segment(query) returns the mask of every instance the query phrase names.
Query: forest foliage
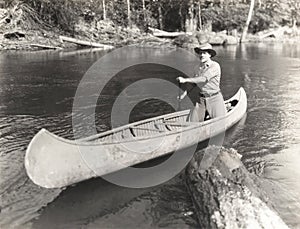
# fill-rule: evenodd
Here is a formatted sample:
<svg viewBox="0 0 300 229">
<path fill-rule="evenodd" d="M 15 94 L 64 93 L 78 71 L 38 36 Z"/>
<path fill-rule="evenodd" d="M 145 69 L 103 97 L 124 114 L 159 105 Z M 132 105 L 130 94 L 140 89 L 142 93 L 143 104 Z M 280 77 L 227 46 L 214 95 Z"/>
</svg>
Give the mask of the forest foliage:
<svg viewBox="0 0 300 229">
<path fill-rule="evenodd" d="M 28 0 L 22 2 L 36 11 L 39 16 L 39 19 L 50 25 L 55 26 L 67 31 L 72 31 L 79 19 L 82 18 L 87 22 L 95 20 L 110 20 L 119 25 L 124 26 L 128 26 L 135 25 L 145 30 L 149 27 L 153 27 L 168 31 L 181 31 L 202 30 L 209 29 L 213 31 L 231 30 L 235 29 L 241 32 L 246 21 L 251 0 Z M 256 0 L 253 16 L 248 31 L 254 33 L 273 27 L 284 26 L 296 26 L 300 20 L 300 4 L 299 0 Z M 12 4 L 17 0 L 5 0 L 6 7 Z"/>
</svg>

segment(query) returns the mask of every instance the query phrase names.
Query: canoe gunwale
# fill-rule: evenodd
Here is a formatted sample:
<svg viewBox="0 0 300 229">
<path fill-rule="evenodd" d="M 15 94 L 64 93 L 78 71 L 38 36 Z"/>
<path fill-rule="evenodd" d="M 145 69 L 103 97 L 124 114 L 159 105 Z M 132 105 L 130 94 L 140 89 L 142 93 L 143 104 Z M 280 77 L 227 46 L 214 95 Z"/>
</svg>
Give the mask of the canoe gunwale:
<svg viewBox="0 0 300 229">
<path fill-rule="evenodd" d="M 99 145 L 109 145 L 123 143 L 127 143 L 157 138 L 164 137 L 181 133 L 184 134 L 184 132 L 192 130 L 192 129 L 204 127 L 213 123 L 218 122 L 224 119 L 224 120 L 234 112 L 240 106 L 240 102 L 238 102 L 236 106 L 231 110 L 224 116 L 212 119 L 202 122 L 184 122 L 190 124 L 190 125 L 170 131 L 166 132 L 159 133 L 154 135 L 140 136 L 135 137 L 121 140 L 117 139 L 109 142 L 101 142 L 96 140 L 101 138 L 123 130 L 131 128 L 144 123 L 150 122 L 161 119 L 168 118 L 176 117 L 187 114 L 190 110 L 186 110 L 151 118 L 132 123 L 110 130 L 91 136 L 84 138 L 70 140 L 56 135 L 43 128 L 41 131 L 44 132 L 60 141 L 70 144 L 80 146 L 80 145 L 84 146 L 88 145 L 92 146 Z M 225 101 L 225 104 L 231 101 L 236 99 L 239 101 L 240 98 L 241 97 L 243 88 L 240 88 L 236 94 L 229 99 Z M 239 120 L 235 121 L 231 126 L 238 122 Z M 95 141 L 91 141 L 90 139 L 95 139 Z"/>
</svg>

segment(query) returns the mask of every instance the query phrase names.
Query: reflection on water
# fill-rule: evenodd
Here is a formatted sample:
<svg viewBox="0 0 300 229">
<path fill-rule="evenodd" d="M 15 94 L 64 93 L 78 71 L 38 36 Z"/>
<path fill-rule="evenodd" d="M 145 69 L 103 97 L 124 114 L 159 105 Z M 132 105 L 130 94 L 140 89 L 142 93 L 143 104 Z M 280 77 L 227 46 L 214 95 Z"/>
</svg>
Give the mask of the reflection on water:
<svg viewBox="0 0 300 229">
<path fill-rule="evenodd" d="M 34 217 L 38 216 L 38 211 L 54 199 L 62 191 L 58 189 L 47 190 L 40 188 L 32 183 L 25 172 L 24 163 L 24 156 L 25 150 L 31 138 L 36 131 L 44 125 L 50 125 L 46 124 L 51 120 L 51 116 L 49 118 L 24 115 L 8 115 L 0 117 L 1 126 L 0 127 L 0 170 L 1 210 L 1 218 L 0 225 L 1 227 L 22 225 L 23 224 Z"/>
<path fill-rule="evenodd" d="M 157 188 L 152 191 L 139 196 L 139 197 L 133 199 L 125 205 L 114 211 L 109 213 L 102 217 L 99 217 L 94 220 L 89 222 L 88 227 L 95 228 L 100 228 L 103 224 L 108 228 L 170 228 L 171 225 L 174 228 L 197 228 L 197 223 L 194 209 L 190 200 L 186 194 L 187 190 L 180 180 L 175 184 L 167 184 L 162 188 Z M 187 215 L 187 213 L 192 214 L 192 217 Z"/>
<path fill-rule="evenodd" d="M 22 224 L 32 228 L 53 227 L 120 227 L 126 225 L 132 228 L 142 226 L 189 228 L 197 228 L 193 215 L 184 217 L 183 213 L 192 209 L 190 200 L 183 185 L 182 177 L 178 177 L 167 184 L 149 189 L 129 189 L 115 186 L 99 178 L 80 183 L 63 191 L 59 189 L 47 190 L 34 185 L 28 178 L 25 172 L 23 162 L 26 147 L 33 136 L 42 127 L 69 139 L 73 138 L 72 127 L 72 112 L 73 98 L 80 80 L 89 67 L 106 52 L 81 50 L 80 52 L 33 52 L 1 53 L 0 58 L 0 131 L 0 228 Z M 288 224 L 295 228 L 300 227 L 300 185 L 300 175 L 298 170 L 300 133 L 299 118 L 300 59 L 300 45 L 280 44 L 249 44 L 241 46 L 216 47 L 218 54 L 216 59 L 222 65 L 222 91 L 225 98 L 230 98 L 242 85 L 246 90 L 248 97 L 248 115 L 234 128 L 227 133 L 224 145 L 238 150 L 243 156 L 244 162 L 249 170 L 261 176 L 265 184 L 263 188 L 269 195 L 279 213 Z M 120 92 L 127 86 L 140 79 L 153 77 L 167 80 L 172 83 L 176 83 L 175 79 L 179 73 L 174 69 L 163 66 L 147 64 L 126 69 L 111 80 L 99 98 L 96 108 L 96 119 L 97 131 L 101 132 L 110 129 L 110 111 L 113 103 Z M 176 110 L 180 106 L 173 108 L 158 100 L 149 100 L 138 104 L 131 113 L 131 121 L 154 116 Z M 135 52 L 125 54 L 129 57 L 148 54 L 142 49 L 137 49 Z M 158 49 L 154 50 L 158 61 L 166 57 L 163 50 Z M 107 62 L 107 69 L 98 74 L 104 74 L 115 68 L 115 62 Z M 139 96 L 135 93 L 129 93 L 130 102 L 139 101 Z M 167 99 L 176 98 L 178 91 L 165 93 Z M 190 59 L 182 60 L 182 64 L 193 65 Z M 83 136 L 89 133 L 82 125 L 80 129 Z M 92 105 L 88 101 L 81 109 L 85 109 Z M 86 83 L 87 90 L 92 84 Z M 97 98 L 98 94 L 94 94 L 92 99 Z M 79 116 L 74 118 L 92 118 Z"/>
<path fill-rule="evenodd" d="M 300 85 L 300 59 L 299 45 L 294 47 L 295 52 L 290 50 L 291 45 L 248 45 L 243 48 L 243 53 L 237 61 L 240 66 L 234 67 L 232 71 L 237 71 L 244 76 L 243 84 L 246 89 L 248 97 L 248 110 L 246 123 L 241 134 L 231 146 L 235 148 L 244 155 L 244 162 L 250 171 L 253 171 L 265 178 L 264 183 L 264 188 L 268 193 L 276 208 L 285 221 L 294 228 L 300 228 L 300 204 L 299 200 L 300 194 L 300 176 L 298 166 L 300 158 L 299 151 L 300 130 L 299 126 L 300 120 L 300 110 L 298 105 L 300 101 L 299 91 Z"/>
<path fill-rule="evenodd" d="M 176 177 L 165 185 L 146 189 L 133 189 L 120 187 L 112 184 L 100 178 L 89 180 L 81 183 L 64 191 L 58 198 L 45 209 L 39 219 L 33 222 L 32 228 L 56 227 L 65 228 L 156 228 L 160 227 L 167 228 L 196 228 L 196 221 L 194 215 L 186 216 L 186 212 L 194 211 L 184 185 L 180 177 Z"/>
</svg>

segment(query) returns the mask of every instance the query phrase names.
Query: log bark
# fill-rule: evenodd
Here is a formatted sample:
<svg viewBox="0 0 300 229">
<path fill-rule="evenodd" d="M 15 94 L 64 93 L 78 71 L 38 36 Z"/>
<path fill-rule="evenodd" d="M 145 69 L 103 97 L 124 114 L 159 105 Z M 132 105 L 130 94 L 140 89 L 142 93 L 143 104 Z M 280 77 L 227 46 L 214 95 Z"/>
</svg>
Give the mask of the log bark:
<svg viewBox="0 0 300 229">
<path fill-rule="evenodd" d="M 256 186 L 255 181 L 256 177 L 248 172 L 240 160 L 240 156 L 235 150 L 231 149 L 230 150 L 222 148 L 219 153 L 218 156 L 210 168 L 206 170 L 201 170 L 200 163 L 203 157 L 203 151 L 197 152 L 188 166 L 186 170 L 186 183 L 194 204 L 200 228 L 228 228 L 232 229 L 243 228 L 268 228 L 272 229 L 277 228 L 283 229 L 288 227 L 282 220 L 269 204 L 266 195 Z M 213 147 L 208 150 L 218 150 Z"/>
</svg>

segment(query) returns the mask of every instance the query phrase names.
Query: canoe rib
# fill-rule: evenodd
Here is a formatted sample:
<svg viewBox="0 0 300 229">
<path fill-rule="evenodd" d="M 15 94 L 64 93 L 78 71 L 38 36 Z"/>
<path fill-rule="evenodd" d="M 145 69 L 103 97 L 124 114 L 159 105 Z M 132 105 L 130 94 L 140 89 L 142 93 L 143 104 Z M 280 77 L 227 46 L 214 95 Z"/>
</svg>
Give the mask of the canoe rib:
<svg viewBox="0 0 300 229">
<path fill-rule="evenodd" d="M 43 187 L 50 188 L 57 188 L 66 186 L 92 177 L 99 176 L 114 172 L 129 166 L 161 156 L 165 155 L 174 151 L 188 147 L 218 134 L 225 130 L 223 124 L 227 130 L 242 118 L 246 112 L 247 104 L 246 92 L 241 87 L 238 92 L 230 99 L 224 102 L 238 101 L 232 109 L 223 117 L 213 119 L 203 122 L 183 122 L 188 114 L 189 110 L 182 111 L 160 116 L 137 122 L 86 138 L 75 140 L 68 140 L 51 133 L 44 129 L 40 130 L 34 137 L 28 146 L 25 157 L 25 167 L 28 175 L 34 183 Z M 135 133 L 136 137 L 128 131 L 140 128 L 146 129 L 147 125 L 149 127 L 145 134 L 139 135 Z M 164 131 L 152 131 L 156 126 L 165 126 Z M 104 138 L 108 138 L 112 140 L 104 141 Z M 180 144 L 177 143 L 180 138 Z"/>
</svg>

